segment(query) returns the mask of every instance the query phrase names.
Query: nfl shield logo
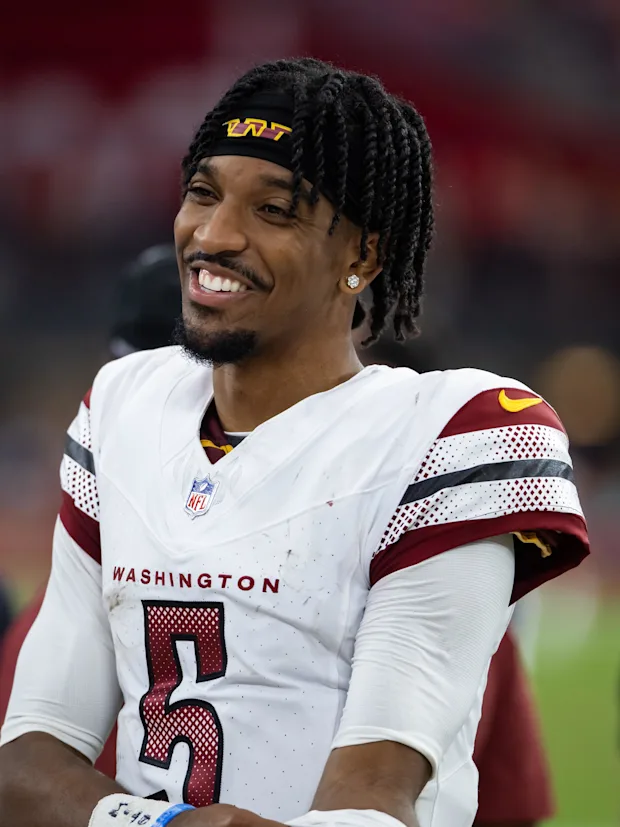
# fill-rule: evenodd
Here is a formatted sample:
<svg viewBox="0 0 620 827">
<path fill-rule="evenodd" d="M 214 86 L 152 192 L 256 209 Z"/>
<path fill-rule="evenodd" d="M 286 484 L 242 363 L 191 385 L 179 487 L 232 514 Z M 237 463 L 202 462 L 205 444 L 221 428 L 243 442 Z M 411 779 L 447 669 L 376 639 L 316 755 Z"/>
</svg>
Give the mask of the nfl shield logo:
<svg viewBox="0 0 620 827">
<path fill-rule="evenodd" d="M 212 504 L 220 482 L 210 480 L 208 475 L 203 479 L 195 478 L 193 482 L 192 487 L 185 504 L 185 511 L 189 514 L 192 519 L 207 512 Z"/>
</svg>

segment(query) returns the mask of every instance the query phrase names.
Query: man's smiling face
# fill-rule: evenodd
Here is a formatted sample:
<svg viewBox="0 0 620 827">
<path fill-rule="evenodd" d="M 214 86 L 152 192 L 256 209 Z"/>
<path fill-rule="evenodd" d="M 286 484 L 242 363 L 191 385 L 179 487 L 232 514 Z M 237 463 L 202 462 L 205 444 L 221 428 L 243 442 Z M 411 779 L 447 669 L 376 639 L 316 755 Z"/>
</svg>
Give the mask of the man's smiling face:
<svg viewBox="0 0 620 827">
<path fill-rule="evenodd" d="M 175 241 L 182 283 L 184 332 L 181 340 L 191 352 L 204 360 L 218 364 L 236 362 L 269 348 L 286 349 L 309 336 L 328 335 L 334 324 L 350 329 L 351 299 L 344 296 L 338 285 L 359 252 L 359 229 L 344 217 L 332 235 L 328 234 L 334 212 L 333 205 L 322 195 L 314 206 L 309 201 L 310 184 L 304 181 L 302 195 L 295 215 L 291 216 L 292 174 L 282 166 L 260 159 L 236 155 L 211 157 L 203 160 L 187 186 L 185 197 L 175 222 Z"/>
</svg>

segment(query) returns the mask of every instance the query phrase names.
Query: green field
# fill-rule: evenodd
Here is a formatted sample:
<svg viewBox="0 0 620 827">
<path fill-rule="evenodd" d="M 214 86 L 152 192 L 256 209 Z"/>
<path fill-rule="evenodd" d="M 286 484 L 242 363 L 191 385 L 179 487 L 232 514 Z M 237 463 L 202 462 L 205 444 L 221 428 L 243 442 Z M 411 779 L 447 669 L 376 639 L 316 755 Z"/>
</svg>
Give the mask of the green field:
<svg viewBox="0 0 620 827">
<path fill-rule="evenodd" d="M 585 636 L 576 619 L 581 613 L 581 607 L 563 603 L 561 607 L 546 604 L 543 614 L 541 636 L 533 678 L 554 778 L 558 808 L 558 816 L 547 824 L 556 827 L 618 827 L 620 820 L 620 728 L 618 721 L 620 705 L 620 608 L 609 603 L 599 605 L 592 611 L 587 611 Z"/>
</svg>

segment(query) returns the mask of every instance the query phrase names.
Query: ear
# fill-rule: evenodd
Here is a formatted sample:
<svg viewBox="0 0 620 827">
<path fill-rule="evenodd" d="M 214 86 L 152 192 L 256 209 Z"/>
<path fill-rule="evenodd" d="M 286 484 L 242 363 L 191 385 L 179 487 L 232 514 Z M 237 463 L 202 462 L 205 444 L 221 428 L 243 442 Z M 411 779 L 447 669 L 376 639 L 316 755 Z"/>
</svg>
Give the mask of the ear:
<svg viewBox="0 0 620 827">
<path fill-rule="evenodd" d="M 358 256 L 356 260 L 351 263 L 348 271 L 340 280 L 340 289 L 348 295 L 352 295 L 360 293 L 371 283 L 382 270 L 382 268 L 378 263 L 378 249 L 379 233 L 375 232 L 368 235 L 367 244 L 367 256 L 363 261 L 359 256 L 359 250 L 361 239 L 361 235 L 357 237 L 357 245 L 356 249 Z M 357 276 L 358 281 L 349 278 L 353 276 Z"/>
<path fill-rule="evenodd" d="M 379 232 L 374 232 L 368 234 L 367 245 L 367 255 L 366 259 L 355 263 L 359 275 L 365 280 L 366 284 L 370 284 L 383 269 L 378 263 L 378 252 Z"/>
</svg>

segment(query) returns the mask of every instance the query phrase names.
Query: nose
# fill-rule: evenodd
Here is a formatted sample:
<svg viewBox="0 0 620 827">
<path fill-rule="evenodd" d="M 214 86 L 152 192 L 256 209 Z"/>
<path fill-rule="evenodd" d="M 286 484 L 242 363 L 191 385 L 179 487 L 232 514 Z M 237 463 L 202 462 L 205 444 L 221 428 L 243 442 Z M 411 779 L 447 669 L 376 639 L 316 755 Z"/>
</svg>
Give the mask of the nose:
<svg viewBox="0 0 620 827">
<path fill-rule="evenodd" d="M 209 254 L 236 254 L 244 251 L 247 246 L 247 238 L 243 226 L 243 217 L 241 208 L 231 200 L 224 199 L 208 211 L 208 216 L 194 229 L 194 239 L 199 248 Z"/>
</svg>

